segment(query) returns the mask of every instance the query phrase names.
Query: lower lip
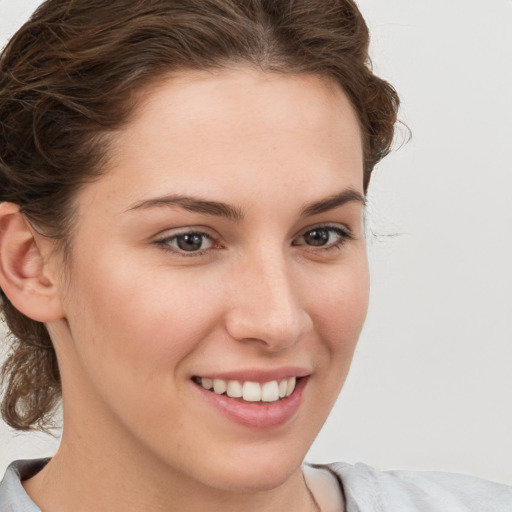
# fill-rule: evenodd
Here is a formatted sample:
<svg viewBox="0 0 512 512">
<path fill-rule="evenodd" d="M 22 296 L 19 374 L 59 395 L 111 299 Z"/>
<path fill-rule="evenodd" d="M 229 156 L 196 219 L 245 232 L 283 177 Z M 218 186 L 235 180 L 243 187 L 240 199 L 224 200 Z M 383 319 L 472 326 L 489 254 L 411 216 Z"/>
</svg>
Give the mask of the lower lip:
<svg viewBox="0 0 512 512">
<path fill-rule="evenodd" d="M 208 403 L 214 407 L 230 420 L 247 427 L 258 429 L 265 429 L 274 428 L 284 424 L 291 420 L 297 412 L 301 404 L 302 394 L 307 382 L 308 378 L 305 377 L 298 380 L 294 391 L 290 396 L 274 402 L 247 402 L 238 400 L 231 398 L 226 395 L 220 395 L 212 391 L 209 391 L 194 383 L 193 384 Z"/>
</svg>

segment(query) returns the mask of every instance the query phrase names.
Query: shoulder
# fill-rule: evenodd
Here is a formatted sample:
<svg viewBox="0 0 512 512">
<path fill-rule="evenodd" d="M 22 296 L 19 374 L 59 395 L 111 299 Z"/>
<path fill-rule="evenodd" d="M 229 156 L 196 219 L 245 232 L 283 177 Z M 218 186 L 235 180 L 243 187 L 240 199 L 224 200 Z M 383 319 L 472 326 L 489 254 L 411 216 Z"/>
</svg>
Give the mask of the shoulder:
<svg viewBox="0 0 512 512">
<path fill-rule="evenodd" d="M 378 471 L 364 464 L 335 463 L 323 466 L 331 471 L 338 477 L 344 492 L 347 512 L 446 512 L 512 512 L 512 486 L 496 483 L 469 476 L 448 473 L 434 472 L 390 471 Z"/>
<path fill-rule="evenodd" d="M 25 491 L 21 482 L 25 479 L 35 474 L 42 469 L 49 459 L 36 459 L 32 460 L 22 460 L 16 461 L 9 465 L 0 484 L 0 512 L 41 512 L 39 508 L 34 504 Z"/>
</svg>

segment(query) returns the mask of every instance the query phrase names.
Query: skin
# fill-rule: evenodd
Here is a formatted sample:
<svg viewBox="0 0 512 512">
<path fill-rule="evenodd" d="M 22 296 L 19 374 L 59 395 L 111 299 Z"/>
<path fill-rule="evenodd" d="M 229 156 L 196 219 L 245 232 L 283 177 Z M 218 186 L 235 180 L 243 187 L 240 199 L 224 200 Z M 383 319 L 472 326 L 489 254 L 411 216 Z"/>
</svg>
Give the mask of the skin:
<svg viewBox="0 0 512 512">
<path fill-rule="evenodd" d="M 132 121 L 112 138 L 110 170 L 98 180 L 84 187 L 76 197 L 78 219 L 73 237 L 70 269 L 63 275 L 61 256 L 51 253 L 51 242 L 32 233 L 41 257 L 40 271 L 59 306 L 53 318 L 46 319 L 58 356 L 63 385 L 64 430 L 60 450 L 44 470 L 23 485 L 42 510 L 117 511 L 315 510 L 299 466 L 331 409 L 345 379 L 366 313 L 368 297 L 368 273 L 363 224 L 363 202 L 354 198 L 325 212 L 300 215 L 305 206 L 347 191 L 363 197 L 362 147 L 357 117 L 340 87 L 317 76 L 266 73 L 242 67 L 212 72 L 184 72 L 147 91 Z M 279 368 L 285 366 L 307 368 L 309 376 L 298 411 L 288 422 L 270 429 L 252 429 L 229 420 L 201 398 L 191 376 L 243 369 Z M 229 204 L 240 219 L 187 210 L 174 204 L 140 208 L 141 202 L 174 193 Z M 177 246 L 176 234 L 198 230 L 207 234 L 199 254 L 183 253 Z M 311 229 L 328 226 L 351 233 L 347 240 L 331 229 L 325 246 L 310 245 Z"/>
</svg>

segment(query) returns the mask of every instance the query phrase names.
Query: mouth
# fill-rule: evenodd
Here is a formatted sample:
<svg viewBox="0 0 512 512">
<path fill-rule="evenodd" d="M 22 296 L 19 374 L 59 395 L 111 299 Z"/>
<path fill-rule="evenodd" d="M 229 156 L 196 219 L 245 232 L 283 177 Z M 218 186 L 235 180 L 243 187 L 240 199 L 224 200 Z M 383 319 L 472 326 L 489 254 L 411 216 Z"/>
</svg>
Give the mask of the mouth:
<svg viewBox="0 0 512 512">
<path fill-rule="evenodd" d="M 285 427 L 291 424 L 299 413 L 303 400 L 304 390 L 310 381 L 311 373 L 309 369 L 301 367 L 282 367 L 273 369 L 249 368 L 229 371 L 222 374 L 211 375 L 197 374 L 191 377 L 191 384 L 207 406 L 209 410 L 217 411 L 221 416 L 245 428 L 264 430 Z"/>
<path fill-rule="evenodd" d="M 259 402 L 264 403 L 278 402 L 291 396 L 295 389 L 297 384 L 301 379 L 301 377 L 293 377 L 282 379 L 263 382 L 232 380 L 214 379 L 205 377 L 195 376 L 192 379 L 193 382 L 204 389 L 218 395 L 223 395 L 241 402 L 248 402 L 254 404 Z"/>
</svg>

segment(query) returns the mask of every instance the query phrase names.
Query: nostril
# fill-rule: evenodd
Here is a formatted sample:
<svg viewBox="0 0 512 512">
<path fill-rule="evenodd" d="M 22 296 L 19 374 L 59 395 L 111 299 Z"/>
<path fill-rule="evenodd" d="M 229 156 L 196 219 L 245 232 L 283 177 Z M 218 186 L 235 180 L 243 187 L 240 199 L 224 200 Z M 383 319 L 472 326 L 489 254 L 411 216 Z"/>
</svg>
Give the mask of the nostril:
<svg viewBox="0 0 512 512">
<path fill-rule="evenodd" d="M 251 273 L 252 279 L 244 282 L 244 286 L 236 289 L 231 297 L 231 303 L 225 318 L 225 329 L 232 339 L 249 343 L 253 343 L 263 346 L 267 349 L 280 350 L 296 343 L 310 327 L 311 323 L 308 313 L 304 310 L 289 281 L 283 274 L 262 269 L 257 282 L 252 280 L 255 274 Z"/>
</svg>

